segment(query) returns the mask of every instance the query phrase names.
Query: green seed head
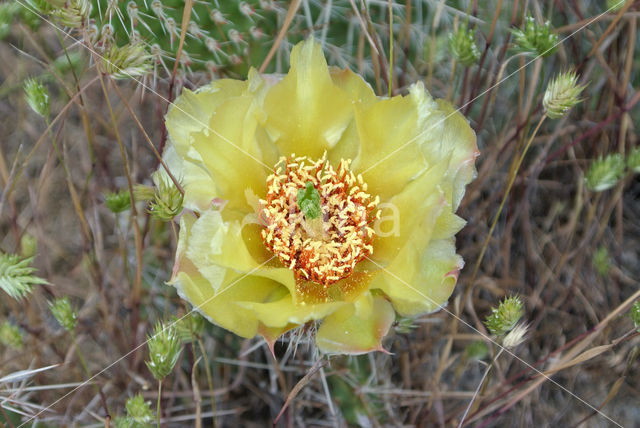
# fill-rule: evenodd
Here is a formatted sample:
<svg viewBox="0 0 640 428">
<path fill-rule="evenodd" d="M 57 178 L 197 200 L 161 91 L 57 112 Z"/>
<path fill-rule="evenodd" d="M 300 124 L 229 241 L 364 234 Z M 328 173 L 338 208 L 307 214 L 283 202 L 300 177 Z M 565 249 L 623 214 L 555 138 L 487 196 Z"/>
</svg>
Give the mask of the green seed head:
<svg viewBox="0 0 640 428">
<path fill-rule="evenodd" d="M 639 146 L 637 147 L 636 147 L 631 151 L 627 157 L 627 167 L 632 171 L 636 173 L 640 173 L 640 146 Z"/>
<path fill-rule="evenodd" d="M 487 317 L 485 321 L 485 324 L 492 334 L 499 336 L 503 336 L 514 327 L 523 314 L 523 305 L 518 295 L 504 299 L 500 304 L 498 308 L 492 308 L 492 314 Z"/>
<path fill-rule="evenodd" d="M 174 326 L 170 325 L 165 326 L 161 323 L 157 323 L 154 332 L 151 336 L 148 336 L 147 343 L 149 350 L 149 360 L 145 362 L 147 366 L 156 379 L 161 380 L 170 374 L 177 362 L 181 351 L 181 343 Z"/>
<path fill-rule="evenodd" d="M 30 266 L 33 259 L 32 257 L 22 258 L 20 256 L 12 254 L 5 254 L 0 251 L 0 289 L 4 290 L 9 296 L 17 300 L 22 299 L 31 293 L 33 285 L 42 284 L 47 284 L 47 281 L 34 275 L 36 269 Z"/>
<path fill-rule="evenodd" d="M 472 65 L 477 61 L 480 56 L 480 53 L 475 42 L 475 30 L 468 29 L 466 22 L 465 24 L 461 25 L 458 31 L 449 35 L 449 48 L 451 53 L 458 62 L 467 67 Z"/>
<path fill-rule="evenodd" d="M 567 111 L 583 100 L 579 97 L 585 86 L 577 85 L 577 75 L 573 72 L 566 72 L 558 75 L 549 83 L 545 92 L 543 100 L 543 106 L 548 117 L 554 119 L 559 118 L 565 115 Z"/>
<path fill-rule="evenodd" d="M 202 335 L 205 325 L 205 318 L 196 312 L 192 312 L 180 319 L 173 318 L 171 323 L 174 323 L 176 330 L 178 336 L 183 343 L 190 343 L 193 339 Z"/>
<path fill-rule="evenodd" d="M 474 341 L 469 344 L 465 349 L 465 358 L 473 360 L 482 360 L 489 355 L 489 350 L 487 344 L 483 341 Z"/>
<path fill-rule="evenodd" d="M 399 316 L 396 320 L 396 324 L 395 329 L 399 334 L 408 334 L 412 332 L 417 326 L 414 322 L 414 318 L 408 317 L 403 317 Z"/>
<path fill-rule="evenodd" d="M 183 195 L 172 180 L 165 174 L 156 175 L 156 187 L 149 206 L 149 213 L 154 217 L 162 221 L 170 221 L 182 211 L 183 203 Z"/>
<path fill-rule="evenodd" d="M 27 79 L 24 84 L 25 98 L 32 110 L 41 116 L 46 118 L 49 114 L 49 94 L 47 88 L 38 81 L 34 79 Z"/>
<path fill-rule="evenodd" d="M 64 1 L 58 0 L 48 1 L 51 5 L 51 14 L 56 17 L 61 24 L 67 27 L 74 28 L 82 28 L 88 22 L 92 7 L 89 0 L 68 0 Z"/>
<path fill-rule="evenodd" d="M 67 331 L 71 332 L 76 328 L 78 313 L 72 308 L 70 300 L 66 297 L 56 299 L 48 304 L 52 313 L 61 326 Z"/>
<path fill-rule="evenodd" d="M 8 346 L 17 350 L 22 349 L 23 345 L 23 340 L 22 336 L 18 327 L 12 324 L 5 320 L 0 326 L 0 341 L 3 345 Z"/>
<path fill-rule="evenodd" d="M 38 12 L 42 14 L 50 14 L 53 10 L 58 9 L 64 7 L 65 2 L 61 0 L 57 1 L 49 0 L 26 0 L 26 3 L 33 9 Z"/>
<path fill-rule="evenodd" d="M 592 163 L 587 172 L 585 177 L 587 188 L 592 191 L 596 192 L 600 192 L 614 187 L 624 174 L 625 166 L 625 162 L 623 156 L 617 152 L 613 154 L 610 154 L 603 158 L 599 158 Z"/>
<path fill-rule="evenodd" d="M 18 3 L 10 2 L 0 3 L 0 40 L 1 40 L 8 36 L 10 32 L 12 23 L 15 15 L 19 7 Z"/>
<path fill-rule="evenodd" d="M 527 331 L 528 331 L 528 326 L 522 323 L 515 325 L 504 337 L 502 342 L 503 346 L 509 349 L 515 348 L 519 345 L 525 340 Z"/>
<path fill-rule="evenodd" d="M 524 29 L 512 29 L 511 31 L 514 37 L 515 50 L 532 55 L 545 57 L 554 53 L 557 46 L 558 38 L 556 34 L 552 33 L 549 20 L 543 24 L 539 25 L 532 16 L 526 16 Z"/>
<path fill-rule="evenodd" d="M 593 259 L 593 263 L 596 270 L 600 275 L 604 277 L 608 275 L 611 265 L 611 260 L 606 247 L 599 247 L 594 254 Z"/>
<path fill-rule="evenodd" d="M 149 403 L 144 401 L 144 398 L 139 393 L 133 397 L 127 400 L 125 407 L 127 412 L 127 416 L 134 421 L 137 427 L 150 426 L 154 420 L 154 416 L 151 410 Z"/>
<path fill-rule="evenodd" d="M 38 242 L 36 238 L 32 235 L 28 233 L 24 233 L 21 238 L 20 242 L 21 254 L 22 256 L 27 258 L 35 256 L 37 249 Z"/>
<path fill-rule="evenodd" d="M 151 70 L 151 57 L 146 48 L 142 43 L 130 43 L 120 47 L 114 45 L 106 52 L 101 62 L 101 71 L 106 74 L 111 76 L 116 79 L 136 78 L 145 74 Z"/>
<path fill-rule="evenodd" d="M 119 213 L 129 209 L 131 205 L 130 200 L 130 194 L 128 190 L 124 190 L 113 193 L 109 193 L 105 194 L 105 202 L 110 211 L 114 213 Z"/>
</svg>

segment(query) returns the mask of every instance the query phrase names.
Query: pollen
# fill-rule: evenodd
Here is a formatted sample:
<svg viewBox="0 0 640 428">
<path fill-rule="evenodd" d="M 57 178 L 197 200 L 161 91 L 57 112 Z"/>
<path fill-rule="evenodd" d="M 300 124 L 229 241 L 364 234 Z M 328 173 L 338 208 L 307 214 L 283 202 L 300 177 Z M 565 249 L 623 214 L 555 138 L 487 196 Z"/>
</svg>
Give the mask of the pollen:
<svg viewBox="0 0 640 428">
<path fill-rule="evenodd" d="M 280 159 L 267 179 L 267 195 L 261 202 L 261 217 L 264 227 L 261 234 L 265 246 L 279 258 L 283 265 L 293 270 L 297 279 L 318 283 L 327 288 L 332 284 L 352 274 L 358 262 L 372 254 L 373 248 L 372 244 L 375 234 L 371 224 L 375 219 L 375 210 L 380 198 L 373 198 L 366 192 L 367 186 L 361 175 L 356 176 L 350 170 L 351 160 L 341 160 L 336 169 L 326 160 L 326 153 L 318 160 L 314 161 L 304 156 L 298 158 L 294 154 Z M 320 215 L 316 218 L 307 210 L 301 209 L 299 194 L 317 192 L 314 199 L 319 203 Z"/>
</svg>

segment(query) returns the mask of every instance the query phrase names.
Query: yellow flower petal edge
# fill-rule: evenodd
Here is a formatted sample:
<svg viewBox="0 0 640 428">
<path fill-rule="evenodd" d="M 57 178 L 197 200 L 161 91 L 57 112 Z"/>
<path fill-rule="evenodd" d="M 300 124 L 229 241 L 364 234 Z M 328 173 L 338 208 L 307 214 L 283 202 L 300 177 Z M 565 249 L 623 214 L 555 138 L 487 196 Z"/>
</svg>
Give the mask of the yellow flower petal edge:
<svg viewBox="0 0 640 428">
<path fill-rule="evenodd" d="M 315 333 L 317 348 L 328 353 L 357 354 L 384 350 L 382 343 L 397 315 L 414 316 L 437 310 L 448 301 L 464 263 L 455 250 L 455 235 L 466 223 L 455 214 L 468 183 L 475 177 L 476 137 L 465 118 L 447 102 L 433 99 L 421 83 L 411 85 L 406 96 L 377 97 L 370 86 L 353 72 L 328 66 L 319 44 L 310 39 L 293 47 L 289 72 L 281 78 L 250 71 L 248 81 L 218 80 L 194 92 L 185 90 L 170 109 L 165 119 L 170 143 L 164 154 L 167 164 L 182 181 L 185 193 L 178 246 L 170 284 L 210 321 L 245 338 L 262 335 L 272 349 L 280 335 L 297 327 Z"/>
</svg>

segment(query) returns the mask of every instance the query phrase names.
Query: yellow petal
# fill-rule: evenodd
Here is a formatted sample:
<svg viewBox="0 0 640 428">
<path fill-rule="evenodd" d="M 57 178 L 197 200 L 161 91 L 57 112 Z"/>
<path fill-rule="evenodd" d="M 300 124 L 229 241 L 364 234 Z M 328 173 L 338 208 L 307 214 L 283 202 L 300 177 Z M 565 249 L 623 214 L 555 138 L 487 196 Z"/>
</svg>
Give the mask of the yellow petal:
<svg viewBox="0 0 640 428">
<path fill-rule="evenodd" d="M 352 103 L 362 103 L 367 104 L 376 102 L 377 98 L 371 86 L 360 76 L 348 69 L 340 69 L 336 67 L 330 67 L 329 72 L 333 83 L 340 88 L 345 91 Z"/>
<path fill-rule="evenodd" d="M 162 158 L 172 174 L 181 184 L 185 193 L 183 201 L 183 206 L 188 209 L 198 211 L 206 209 L 211 205 L 212 201 L 216 196 L 211 190 L 215 188 L 215 184 L 210 176 L 204 168 L 182 158 L 176 152 L 175 146 L 172 144 L 166 147 Z M 154 175 L 154 182 L 158 183 L 162 175 L 165 182 L 170 182 L 167 174 L 163 167 L 160 167 Z"/>
<path fill-rule="evenodd" d="M 269 299 L 270 294 L 274 293 L 282 286 L 274 281 L 264 278 L 242 275 L 227 269 L 223 284 L 218 291 L 214 290 L 209 281 L 200 275 L 189 275 L 184 272 L 179 272 L 173 282 L 182 298 L 188 301 L 201 313 L 214 323 L 243 337 L 253 337 L 258 333 L 259 321 L 254 312 L 244 307 L 238 303 L 252 301 L 261 302 Z"/>
<path fill-rule="evenodd" d="M 287 292 L 283 297 L 276 301 L 266 303 L 250 302 L 237 302 L 241 306 L 252 311 L 255 315 L 266 327 L 273 328 L 280 328 L 285 327 L 291 324 L 301 325 L 310 320 L 316 319 L 320 319 L 347 303 L 344 302 L 335 302 L 316 304 L 294 304 L 291 295 Z"/>
<path fill-rule="evenodd" d="M 403 189 L 407 182 L 426 169 L 428 165 L 424 158 L 419 144 L 410 144 L 395 153 L 393 152 L 412 139 L 417 133 L 418 118 L 416 106 L 411 98 L 398 96 L 391 99 L 385 99 L 372 104 L 355 104 L 355 116 L 360 142 L 360 153 L 353 163 L 353 170 L 362 173 L 364 180 L 368 185 L 368 190 L 371 194 L 380 196 L 382 201 L 386 201 Z"/>
<path fill-rule="evenodd" d="M 411 239 L 390 265 L 384 269 L 372 284 L 372 288 L 380 288 L 391 300 L 396 311 L 400 314 L 406 316 L 413 316 L 421 313 L 434 311 L 446 303 L 454 289 L 459 271 L 463 265 L 461 257 L 455 253 L 455 246 L 453 238 L 430 241 L 426 248 L 414 245 L 414 239 Z"/>
<path fill-rule="evenodd" d="M 381 344 L 381 340 L 387 333 L 396 317 L 392 305 L 381 297 L 373 297 L 370 293 L 366 293 L 353 304 L 346 305 L 324 318 L 316 336 L 316 344 L 321 351 L 328 353 L 362 354 L 372 351 L 384 351 Z"/>
<path fill-rule="evenodd" d="M 227 222 L 223 221 L 221 213 L 215 210 L 209 210 L 202 213 L 200 217 L 189 226 L 186 221 L 190 216 L 186 215 L 181 231 L 181 237 L 188 236 L 188 243 L 186 247 L 186 257 L 192 261 L 202 275 L 212 283 L 213 288 L 217 291 L 221 283 L 221 277 L 227 268 L 239 272 L 249 272 L 258 265 L 249 252 L 242 238 L 241 225 L 237 222 Z"/>
<path fill-rule="evenodd" d="M 450 156 L 450 166 L 443 180 L 442 187 L 446 194 L 453 211 L 457 209 L 464 194 L 466 185 L 470 183 L 476 176 L 475 159 L 479 154 L 477 146 L 475 133 L 470 127 L 467 120 L 447 101 L 438 99 L 437 102 L 440 109 L 445 115 L 444 125 L 440 137 L 443 150 L 440 151 Z"/>
<path fill-rule="evenodd" d="M 249 213 L 253 210 L 246 201 L 246 191 L 262 196 L 266 191 L 266 182 L 267 172 L 270 166 L 264 163 L 254 137 L 256 130 L 257 122 L 253 113 L 254 106 L 252 97 L 248 95 L 230 98 L 220 103 L 219 108 L 214 111 L 209 121 L 209 128 L 191 135 L 192 139 L 191 146 L 202 158 L 202 162 L 216 185 L 216 193 L 222 198 L 228 201 L 226 209 L 237 210 Z"/>
<path fill-rule="evenodd" d="M 423 249 L 430 238 L 438 217 L 446 206 L 446 200 L 439 186 L 449 162 L 445 159 L 425 171 L 416 179 L 412 181 L 398 194 L 394 196 L 386 203 L 379 205 L 381 218 L 373 224 L 377 234 L 373 242 L 374 251 L 371 258 L 377 262 L 385 265 L 395 258 L 399 252 L 410 238 L 419 239 Z"/>
<path fill-rule="evenodd" d="M 209 202 L 215 198 L 220 198 L 228 202 L 227 208 L 250 212 L 244 193 L 249 190 L 256 194 L 263 194 L 265 190 L 265 180 L 271 165 L 262 161 L 261 148 L 255 138 L 257 123 L 256 116 L 259 110 L 258 101 L 266 89 L 262 80 L 254 74 L 249 81 L 242 82 L 226 79 L 216 81 L 194 93 L 186 89 L 172 107 L 166 117 L 166 126 L 177 154 L 183 161 L 182 172 L 186 177 L 208 175 L 213 186 L 208 190 Z M 194 205 L 203 210 L 203 194 L 204 178 L 195 183 L 185 182 L 185 206 Z M 194 186 L 199 186 L 193 190 L 188 188 Z"/>
<path fill-rule="evenodd" d="M 278 281 L 264 276 L 253 275 L 258 265 L 248 251 L 240 234 L 240 224 L 223 221 L 219 212 L 211 210 L 203 213 L 198 219 L 188 214 L 182 216 L 180 234 L 171 284 L 175 285 L 182 298 L 188 301 L 214 322 L 244 337 L 252 337 L 257 333 L 261 324 L 256 313 L 240 303 L 268 303 L 290 294 L 289 290 Z M 282 269 L 266 269 L 265 273 Z"/>
<path fill-rule="evenodd" d="M 288 156 L 293 153 L 308 156 L 313 159 L 319 159 L 325 150 L 329 149 L 337 143 L 352 117 L 351 103 L 346 93 L 332 82 L 324 56 L 320 45 L 311 39 L 293 47 L 290 61 L 291 67 L 287 75 L 269 90 L 265 98 L 264 105 L 265 118 L 263 123 L 270 137 L 278 147 L 281 155 Z"/>
<path fill-rule="evenodd" d="M 377 98 L 371 86 L 358 75 L 347 69 L 343 70 L 336 67 L 330 67 L 329 70 L 331 79 L 335 85 L 344 90 L 350 101 L 353 105 L 358 104 L 369 104 L 377 102 Z M 343 159 L 355 159 L 360 151 L 360 139 L 355 121 L 351 120 L 347 126 L 340 139 L 328 152 L 327 157 L 329 161 L 332 165 L 337 165 Z"/>
<path fill-rule="evenodd" d="M 359 298 L 368 289 L 371 282 L 376 275 L 378 271 L 361 271 L 352 273 L 352 274 L 326 287 L 320 284 L 314 282 L 297 279 L 294 297 L 295 304 L 315 304 L 323 302 L 341 301 L 352 302 Z"/>
<path fill-rule="evenodd" d="M 239 96 L 247 90 L 247 82 L 229 79 L 221 79 L 199 89 L 195 92 L 185 89 L 171 106 L 166 116 L 165 125 L 169 134 L 171 143 L 182 158 L 198 161 L 202 160 L 200 156 L 191 149 L 191 134 L 202 131 L 208 128 L 211 115 L 223 102 L 230 98 Z"/>
</svg>

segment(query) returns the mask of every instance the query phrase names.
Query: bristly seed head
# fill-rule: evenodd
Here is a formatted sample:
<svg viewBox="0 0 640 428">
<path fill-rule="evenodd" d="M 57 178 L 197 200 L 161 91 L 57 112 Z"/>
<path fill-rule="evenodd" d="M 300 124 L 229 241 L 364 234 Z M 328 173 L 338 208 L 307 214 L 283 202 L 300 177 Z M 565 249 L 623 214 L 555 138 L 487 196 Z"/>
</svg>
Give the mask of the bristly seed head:
<svg viewBox="0 0 640 428">
<path fill-rule="evenodd" d="M 336 170 L 326 161 L 326 154 L 319 160 L 313 161 L 303 156 L 298 158 L 293 154 L 287 158 L 281 158 L 274 168 L 274 173 L 267 178 L 268 193 L 262 203 L 261 217 L 264 222 L 262 237 L 267 248 L 279 257 L 282 263 L 294 271 L 296 278 L 321 284 L 326 287 L 352 274 L 357 263 L 373 252 L 372 241 L 375 233 L 369 224 L 375 219 L 373 213 L 379 201 L 378 197 L 373 198 L 366 192 L 367 187 L 362 178 L 349 170 L 351 160 L 342 160 Z"/>
</svg>

